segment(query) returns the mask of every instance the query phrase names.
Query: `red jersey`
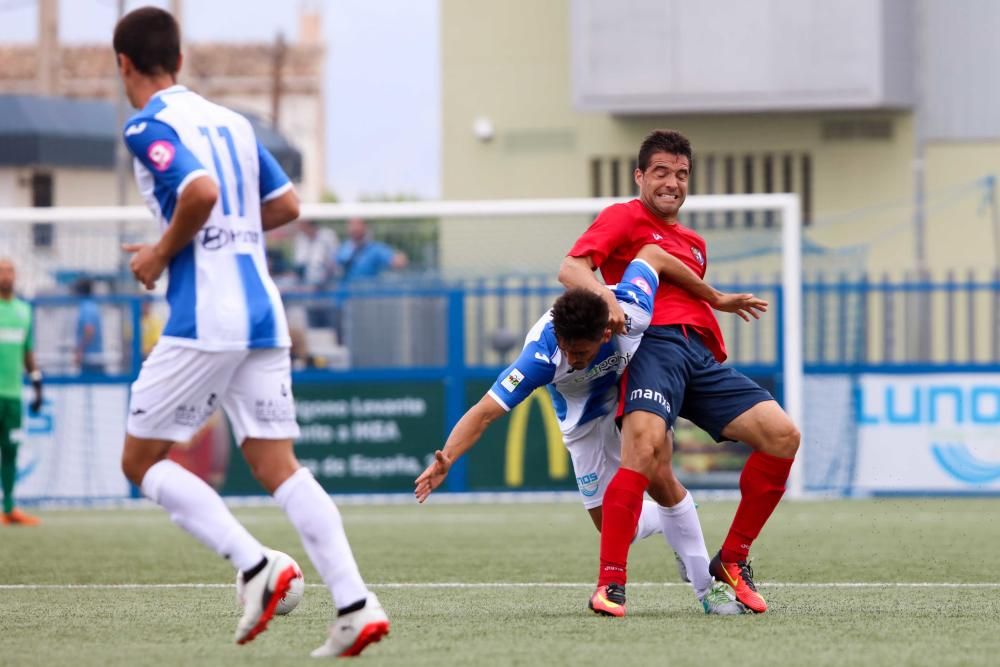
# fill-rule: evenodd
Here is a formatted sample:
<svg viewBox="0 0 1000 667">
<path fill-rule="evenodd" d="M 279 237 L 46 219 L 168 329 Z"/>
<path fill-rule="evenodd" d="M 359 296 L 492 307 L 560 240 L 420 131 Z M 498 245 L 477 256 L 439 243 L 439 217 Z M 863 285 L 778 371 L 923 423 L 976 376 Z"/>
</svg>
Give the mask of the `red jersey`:
<svg viewBox="0 0 1000 667">
<path fill-rule="evenodd" d="M 589 257 L 595 266 L 600 269 L 606 283 L 613 284 L 619 282 L 627 266 L 644 244 L 656 244 L 681 261 L 703 279 L 706 270 L 707 256 L 705 241 L 700 235 L 680 224 L 668 224 L 651 214 L 639 198 L 626 203 L 613 205 L 603 210 L 594 222 L 577 241 L 568 254 L 574 257 Z M 708 303 L 669 283 L 661 281 L 655 297 L 654 309 L 651 325 L 665 325 L 682 324 L 695 328 L 720 364 L 727 356 L 723 337 L 713 311 Z"/>
</svg>

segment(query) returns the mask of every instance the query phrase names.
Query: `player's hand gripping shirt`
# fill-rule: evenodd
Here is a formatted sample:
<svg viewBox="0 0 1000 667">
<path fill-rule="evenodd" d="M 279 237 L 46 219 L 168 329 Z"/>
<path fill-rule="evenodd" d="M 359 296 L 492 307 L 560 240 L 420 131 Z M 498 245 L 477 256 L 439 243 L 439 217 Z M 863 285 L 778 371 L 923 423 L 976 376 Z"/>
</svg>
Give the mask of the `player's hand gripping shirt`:
<svg viewBox="0 0 1000 667">
<path fill-rule="evenodd" d="M 618 282 L 629 263 L 643 245 L 656 244 L 681 261 L 703 279 L 707 264 L 707 253 L 705 241 L 700 235 L 680 224 L 667 224 L 652 215 L 640 200 L 636 199 L 629 202 L 610 206 L 604 210 L 578 240 L 568 254 L 574 257 L 589 256 L 608 284 Z M 694 327 L 701 333 L 708 348 L 720 363 L 725 360 L 727 355 L 721 330 L 710 305 L 677 286 L 663 282 L 657 291 L 652 325 L 682 324 Z"/>
<path fill-rule="evenodd" d="M 508 411 L 525 399 L 538 387 L 546 385 L 550 393 L 562 433 L 569 436 L 575 429 L 597 418 L 614 412 L 617 401 L 617 383 L 639 344 L 653 314 L 653 297 L 659 283 L 657 274 L 646 261 L 634 260 L 628 266 L 618 284 L 611 286 L 626 315 L 626 332 L 616 335 L 601 347 L 597 356 L 587 369 L 577 371 L 570 367 L 558 345 L 549 312 L 537 321 L 527 335 L 524 348 L 516 361 L 501 374 L 487 393 Z"/>
<path fill-rule="evenodd" d="M 208 350 L 290 347 L 287 323 L 280 296 L 267 270 L 260 205 L 290 190 L 291 182 L 272 156 L 258 142 L 250 122 L 237 113 L 209 101 L 181 86 L 173 86 L 154 95 L 144 109 L 127 122 L 123 137 L 134 157 L 135 174 L 139 190 L 164 229 L 170 222 L 179 197 L 187 185 L 200 176 L 210 175 L 219 187 L 219 198 L 208 220 L 192 242 L 170 261 L 167 295 L 171 315 L 163 330 L 163 341 Z"/>
</svg>

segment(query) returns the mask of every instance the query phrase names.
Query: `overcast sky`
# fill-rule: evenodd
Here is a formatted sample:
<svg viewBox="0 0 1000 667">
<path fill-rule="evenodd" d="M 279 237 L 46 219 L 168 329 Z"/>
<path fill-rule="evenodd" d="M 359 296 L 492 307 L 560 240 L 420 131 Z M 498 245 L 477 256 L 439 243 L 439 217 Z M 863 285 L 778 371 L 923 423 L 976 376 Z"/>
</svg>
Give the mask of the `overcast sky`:
<svg viewBox="0 0 1000 667">
<path fill-rule="evenodd" d="M 412 194 L 424 199 L 440 197 L 440 136 L 438 38 L 438 0 L 218 0 L 186 1 L 183 6 L 184 33 L 188 40 L 270 41 L 280 29 L 290 41 L 297 37 L 298 13 L 302 5 L 321 8 L 328 52 L 326 68 L 327 130 L 327 186 L 345 200 L 354 200 L 364 195 Z M 116 17 L 117 0 L 61 0 L 60 31 L 62 41 L 74 43 L 109 42 Z M 37 16 L 35 0 L 0 0 L 0 43 L 34 42 L 37 35 Z M 152 1 L 126 0 L 127 9 L 148 4 L 167 5 L 166 0 Z"/>
</svg>

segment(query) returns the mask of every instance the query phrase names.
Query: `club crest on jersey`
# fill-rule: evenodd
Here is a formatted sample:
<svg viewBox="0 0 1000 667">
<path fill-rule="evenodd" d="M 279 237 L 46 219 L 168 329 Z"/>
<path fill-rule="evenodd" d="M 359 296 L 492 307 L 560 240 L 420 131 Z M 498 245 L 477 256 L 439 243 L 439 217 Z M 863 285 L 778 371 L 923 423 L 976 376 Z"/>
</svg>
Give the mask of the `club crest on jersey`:
<svg viewBox="0 0 1000 667">
<path fill-rule="evenodd" d="M 641 277 L 632 278 L 630 282 L 640 288 L 644 293 L 648 295 L 652 295 L 652 291 L 650 286 L 646 280 Z"/>
<path fill-rule="evenodd" d="M 701 266 L 705 266 L 705 260 L 704 256 L 700 250 L 696 247 L 692 246 L 691 249 L 693 255 L 696 260 Z"/>
<path fill-rule="evenodd" d="M 167 141 L 163 140 L 158 140 L 151 143 L 146 154 L 157 171 L 164 171 L 171 165 L 176 153 L 175 147 Z"/>
<path fill-rule="evenodd" d="M 501 386 L 509 392 L 513 392 L 516 388 L 523 380 L 524 376 L 517 368 L 513 368 L 504 380 L 501 381 Z"/>
</svg>

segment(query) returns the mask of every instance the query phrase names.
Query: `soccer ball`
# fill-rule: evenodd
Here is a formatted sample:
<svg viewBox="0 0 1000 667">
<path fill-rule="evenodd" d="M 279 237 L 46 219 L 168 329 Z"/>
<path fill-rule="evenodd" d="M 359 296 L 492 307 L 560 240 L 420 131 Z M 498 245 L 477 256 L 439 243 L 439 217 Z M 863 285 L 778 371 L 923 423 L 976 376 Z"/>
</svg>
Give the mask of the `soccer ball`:
<svg viewBox="0 0 1000 667">
<path fill-rule="evenodd" d="M 291 613 L 298 605 L 303 597 L 304 589 L 304 578 L 301 569 L 296 561 L 287 554 L 273 549 L 265 549 L 266 556 L 270 559 L 278 555 L 283 555 L 291 560 L 296 570 L 296 575 L 292 580 L 288 591 L 283 598 L 279 601 L 275 611 L 276 615 L 285 615 Z M 244 585 L 241 573 L 237 572 L 236 582 L 237 602 L 242 608 L 243 603 Z"/>
</svg>

